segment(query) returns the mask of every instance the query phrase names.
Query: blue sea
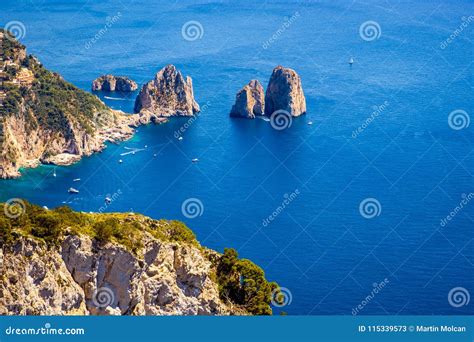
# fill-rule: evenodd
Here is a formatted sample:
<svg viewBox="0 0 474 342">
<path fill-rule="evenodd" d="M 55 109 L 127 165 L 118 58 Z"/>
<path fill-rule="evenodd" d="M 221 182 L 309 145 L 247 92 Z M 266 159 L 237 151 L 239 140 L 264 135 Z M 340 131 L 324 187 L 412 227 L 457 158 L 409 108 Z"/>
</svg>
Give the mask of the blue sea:
<svg viewBox="0 0 474 342">
<path fill-rule="evenodd" d="M 154 77 L 155 73 L 170 62 L 193 79 L 195 97 L 203 109 L 196 119 L 174 118 L 167 124 L 142 126 L 132 140 L 117 144 L 70 167 L 44 166 L 23 171 L 22 179 L 0 181 L 0 202 L 17 196 L 50 208 L 66 204 L 80 211 L 134 211 L 156 218 L 179 219 L 191 227 L 201 244 L 222 252 L 225 247 L 236 247 L 241 257 L 250 259 L 262 267 L 267 277 L 285 288 L 286 305 L 274 309 L 294 315 L 443 314 L 470 314 L 474 305 L 465 300 L 474 293 L 474 157 L 473 114 L 473 56 L 474 6 L 472 1 L 182 1 L 0 1 L 0 25 L 19 20 L 24 26 L 20 40 L 49 68 L 88 92 L 92 80 L 104 73 L 129 76 L 141 85 Z M 237 91 L 255 77 L 266 87 L 273 68 L 278 65 L 294 68 L 300 74 L 307 102 L 307 114 L 293 119 L 289 128 L 277 130 L 266 120 L 233 119 L 228 116 Z M 131 113 L 136 94 L 98 93 L 108 106 Z M 80 190 L 79 195 L 69 195 L 67 189 L 72 186 Z M 111 204 L 104 207 L 105 196 L 114 198 Z"/>
</svg>

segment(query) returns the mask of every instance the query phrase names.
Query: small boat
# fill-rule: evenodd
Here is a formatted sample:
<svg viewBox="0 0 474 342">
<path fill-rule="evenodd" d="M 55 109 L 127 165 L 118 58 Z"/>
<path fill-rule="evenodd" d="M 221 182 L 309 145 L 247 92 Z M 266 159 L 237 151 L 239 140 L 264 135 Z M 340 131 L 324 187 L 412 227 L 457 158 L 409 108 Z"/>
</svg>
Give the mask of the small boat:
<svg viewBox="0 0 474 342">
<path fill-rule="evenodd" d="M 57 169 L 54 169 L 53 172 L 53 177 L 56 177 L 57 175 L 55 170 Z"/>
<path fill-rule="evenodd" d="M 354 59 L 351 57 L 348 63 L 350 64 L 348 65 L 352 65 L 354 63 Z"/>
<path fill-rule="evenodd" d="M 50 209 L 46 206 L 43 206 L 43 209 L 48 210 Z"/>
<path fill-rule="evenodd" d="M 149 146 L 147 145 L 143 146 L 146 148 Z"/>
<path fill-rule="evenodd" d="M 314 123 L 311 121 L 310 121 L 306 124 L 311 125 Z"/>
<path fill-rule="evenodd" d="M 106 204 L 110 204 L 112 201 L 112 199 L 110 197 L 106 196 L 105 198 L 105 202 Z"/>
<path fill-rule="evenodd" d="M 81 178 L 76 178 L 72 180 L 74 181 L 72 182 L 77 182 L 81 180 Z"/>
<path fill-rule="evenodd" d="M 183 140 L 183 137 L 179 137 L 178 139 L 179 141 Z"/>
<path fill-rule="evenodd" d="M 153 157 L 157 157 L 157 156 L 156 152 L 154 155 L 153 153 Z"/>
<path fill-rule="evenodd" d="M 122 163 L 123 162 L 121 158 L 119 161 L 119 163 Z"/>
<path fill-rule="evenodd" d="M 192 159 L 193 164 L 194 163 L 199 162 L 199 159 L 197 158 L 193 158 L 195 159 Z"/>
<path fill-rule="evenodd" d="M 80 191 L 72 187 L 68 189 L 68 192 L 72 194 L 78 194 L 79 192 Z"/>
</svg>

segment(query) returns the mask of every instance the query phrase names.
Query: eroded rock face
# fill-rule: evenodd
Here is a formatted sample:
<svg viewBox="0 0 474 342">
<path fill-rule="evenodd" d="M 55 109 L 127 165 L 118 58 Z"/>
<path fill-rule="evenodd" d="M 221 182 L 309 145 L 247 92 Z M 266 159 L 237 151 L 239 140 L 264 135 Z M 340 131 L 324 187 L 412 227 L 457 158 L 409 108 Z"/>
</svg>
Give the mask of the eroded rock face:
<svg viewBox="0 0 474 342">
<path fill-rule="evenodd" d="M 0 280 L 0 315 L 62 315 L 66 314 L 87 315 L 220 315 L 242 313 L 234 311 L 220 300 L 217 285 L 211 276 L 211 263 L 196 246 L 162 241 L 150 237 L 136 256 L 120 245 L 109 243 L 101 245 L 85 236 L 68 235 L 58 249 L 49 250 L 44 243 L 28 238 L 22 238 L 14 244 L 4 248 L 0 254 L 2 278 Z"/>
<path fill-rule="evenodd" d="M 98 91 L 102 90 L 107 91 L 111 91 L 130 92 L 134 91 L 138 88 L 137 83 L 127 77 L 121 76 L 106 75 L 102 75 L 96 79 L 92 82 L 92 91 Z"/>
<path fill-rule="evenodd" d="M 264 91 L 262 86 L 258 80 L 251 80 L 248 85 L 247 85 L 237 93 L 235 103 L 231 109 L 230 116 L 234 117 L 253 118 L 257 115 L 264 115 Z"/>
<path fill-rule="evenodd" d="M 299 75 L 292 69 L 279 66 L 274 69 L 268 84 L 265 97 L 265 115 L 271 116 L 276 110 L 283 110 L 294 116 L 298 116 L 306 113 L 306 102 Z"/>
<path fill-rule="evenodd" d="M 166 117 L 173 116 L 191 116 L 200 111 L 200 108 L 194 98 L 192 80 L 189 76 L 184 79 L 183 75 L 172 65 L 168 65 L 156 74 L 155 78 L 143 86 L 135 102 L 135 112 L 140 112 L 144 110 L 151 112 L 158 116 Z"/>
</svg>

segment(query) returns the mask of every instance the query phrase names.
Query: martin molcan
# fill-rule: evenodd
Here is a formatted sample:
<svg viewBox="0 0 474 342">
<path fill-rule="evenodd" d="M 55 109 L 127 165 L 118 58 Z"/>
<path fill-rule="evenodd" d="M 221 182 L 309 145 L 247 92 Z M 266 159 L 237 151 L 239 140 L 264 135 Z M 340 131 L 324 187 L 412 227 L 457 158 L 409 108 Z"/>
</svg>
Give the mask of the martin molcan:
<svg viewBox="0 0 474 342">
<path fill-rule="evenodd" d="M 466 327 L 464 326 L 455 326 L 451 325 L 449 326 L 445 325 L 437 326 L 433 325 L 429 326 L 420 325 L 416 326 L 416 331 L 419 332 L 466 332 Z"/>
</svg>

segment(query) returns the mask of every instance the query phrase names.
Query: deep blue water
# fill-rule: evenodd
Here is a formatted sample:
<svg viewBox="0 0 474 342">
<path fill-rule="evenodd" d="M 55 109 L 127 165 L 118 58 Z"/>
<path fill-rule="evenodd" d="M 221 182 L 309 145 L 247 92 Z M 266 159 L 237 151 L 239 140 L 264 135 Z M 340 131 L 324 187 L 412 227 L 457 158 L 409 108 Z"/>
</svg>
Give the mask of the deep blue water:
<svg viewBox="0 0 474 342">
<path fill-rule="evenodd" d="M 443 49 L 439 46 L 474 12 L 472 1 L 377 1 L 359 2 L 339 1 L 257 2 L 233 3 L 229 1 L 128 2 L 4 1 L 0 3 L 0 25 L 18 19 L 27 29 L 22 41 L 50 69 L 58 72 L 74 84 L 88 91 L 92 80 L 103 73 L 127 75 L 142 85 L 167 63 L 173 63 L 185 74 L 193 77 L 196 100 L 206 108 L 184 133 L 181 142 L 174 135 L 188 120 L 175 118 L 165 125 L 140 127 L 135 137 L 69 167 L 56 167 L 57 177 L 52 176 L 53 167 L 47 166 L 25 171 L 21 179 L 0 182 L 0 201 L 17 196 L 52 208 L 66 202 L 76 210 L 99 211 L 106 195 L 119 194 L 107 211 L 137 211 L 155 218 L 183 219 L 193 230 L 202 244 L 220 251 L 230 245 L 262 267 L 268 277 L 292 292 L 292 303 L 280 309 L 292 314 L 349 314 L 372 291 L 374 282 L 390 281 L 362 310 L 359 314 L 471 314 L 473 303 L 457 308 L 447 302 L 450 289 L 461 286 L 474 295 L 474 204 L 470 202 L 444 227 L 439 222 L 459 204 L 463 195 L 474 192 L 473 124 L 461 130 L 450 129 L 447 115 L 458 109 L 474 114 L 473 87 L 473 21 Z M 252 78 L 258 78 L 265 87 L 272 70 L 278 64 L 294 68 L 301 76 L 309 113 L 293 120 L 291 127 L 279 132 L 262 120 L 229 119 L 228 114 L 236 92 Z M 203 204 L 202 216 L 192 219 L 184 217 L 180 206 L 187 198 L 198 198 Z M 201 39 L 187 42 L 180 33 L 184 23 L 197 20 L 205 30 Z M 360 25 L 370 19 L 380 24 L 380 38 L 365 42 L 358 33 Z M 380 201 L 380 215 L 368 220 L 359 213 L 359 204 L 368 197 Z M 268 226 L 261 223 L 296 189 L 300 193 Z M 353 132 L 386 100 L 385 109 L 354 139 Z M 132 112 L 134 96 L 123 100 L 104 100 L 109 106 Z M 297 11 L 296 19 L 266 49 L 261 46 Z M 89 43 L 110 18 L 120 16 L 94 43 Z M 146 150 L 123 156 L 126 147 L 142 148 Z M 66 190 L 73 185 L 81 194 L 72 197 Z M 347 62 L 352 55 L 356 63 L 350 68 Z M 191 158 L 199 158 L 199 163 L 191 164 Z M 98 94 L 117 97 L 121 94 Z"/>
</svg>

